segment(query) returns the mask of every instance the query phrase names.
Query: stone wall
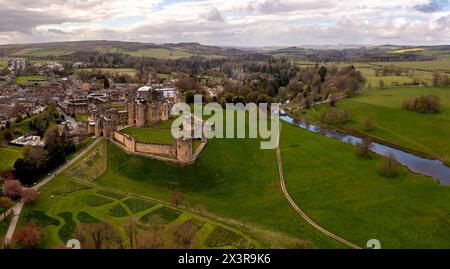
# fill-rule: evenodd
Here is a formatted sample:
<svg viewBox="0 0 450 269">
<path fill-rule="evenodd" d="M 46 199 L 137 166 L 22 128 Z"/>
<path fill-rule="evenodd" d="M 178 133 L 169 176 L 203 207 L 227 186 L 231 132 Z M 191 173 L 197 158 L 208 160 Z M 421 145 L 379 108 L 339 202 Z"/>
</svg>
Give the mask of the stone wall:
<svg viewBox="0 0 450 269">
<path fill-rule="evenodd" d="M 177 156 L 176 155 L 176 149 L 174 145 L 153 144 L 149 143 L 136 142 L 136 151 L 141 153 L 156 154 L 161 154 L 173 157 Z"/>
</svg>

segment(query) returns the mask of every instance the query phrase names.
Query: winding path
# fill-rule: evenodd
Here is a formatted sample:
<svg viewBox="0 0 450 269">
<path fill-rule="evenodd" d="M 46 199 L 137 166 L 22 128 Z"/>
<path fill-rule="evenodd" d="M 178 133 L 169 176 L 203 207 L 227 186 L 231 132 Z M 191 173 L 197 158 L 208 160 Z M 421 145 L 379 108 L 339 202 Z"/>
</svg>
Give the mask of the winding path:
<svg viewBox="0 0 450 269">
<path fill-rule="evenodd" d="M 102 138 L 97 138 L 94 142 L 69 161 L 53 172 L 47 177 L 31 188 L 37 190 L 49 182 L 62 172 L 81 158 L 97 144 Z M 24 203 L 21 201 L 14 206 L 9 210 L 14 214 L 12 218 L 8 229 L 6 234 L 4 238 L 4 242 L 3 246 L 9 246 L 11 242 L 12 238 L 18 222 Z"/>
<path fill-rule="evenodd" d="M 284 195 L 296 212 L 307 222 L 316 229 L 328 236 L 346 245 L 351 248 L 356 249 L 360 249 L 362 248 L 336 235 L 322 227 L 316 223 L 305 214 L 303 210 L 299 207 L 291 197 L 286 188 L 284 176 L 283 171 L 281 154 L 280 145 L 280 141 L 278 141 L 278 145 L 276 149 L 279 177 L 281 188 Z M 280 140 L 281 132 L 281 123 L 280 125 L 280 132 L 278 140 Z"/>
</svg>

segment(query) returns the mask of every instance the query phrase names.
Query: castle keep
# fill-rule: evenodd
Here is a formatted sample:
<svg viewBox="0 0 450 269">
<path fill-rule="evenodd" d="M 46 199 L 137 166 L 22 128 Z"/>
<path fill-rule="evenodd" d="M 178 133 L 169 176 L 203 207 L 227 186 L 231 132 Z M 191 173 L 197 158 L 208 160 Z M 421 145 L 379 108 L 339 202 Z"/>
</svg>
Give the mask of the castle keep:
<svg viewBox="0 0 450 269">
<path fill-rule="evenodd" d="M 194 162 L 196 158 L 206 144 L 206 140 L 203 140 L 199 150 L 194 155 L 193 150 L 193 139 L 176 139 L 173 144 L 150 143 L 139 141 L 134 137 L 121 132 L 117 126 L 135 126 L 141 128 L 153 126 L 159 122 L 170 119 L 170 112 L 174 104 L 180 101 L 178 94 L 173 88 L 162 87 L 162 85 L 152 85 L 139 88 L 135 94 L 130 94 L 127 99 L 126 103 L 127 111 L 121 111 L 104 103 L 95 103 L 91 102 L 89 105 L 89 120 L 87 128 L 89 133 L 94 134 L 98 137 L 105 137 L 109 139 L 114 143 L 130 153 L 163 160 L 174 161 L 181 163 L 190 163 Z"/>
</svg>

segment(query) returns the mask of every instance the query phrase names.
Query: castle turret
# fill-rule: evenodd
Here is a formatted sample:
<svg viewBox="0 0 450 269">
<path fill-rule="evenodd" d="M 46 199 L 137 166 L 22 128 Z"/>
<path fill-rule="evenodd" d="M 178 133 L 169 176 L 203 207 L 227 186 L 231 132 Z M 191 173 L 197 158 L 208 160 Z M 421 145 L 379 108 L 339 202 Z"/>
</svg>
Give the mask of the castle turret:
<svg viewBox="0 0 450 269">
<path fill-rule="evenodd" d="M 179 161 L 188 162 L 192 161 L 193 156 L 192 155 L 192 139 L 187 139 L 181 138 L 183 139 L 177 139 L 176 142 L 176 148 L 177 158 Z"/>
</svg>

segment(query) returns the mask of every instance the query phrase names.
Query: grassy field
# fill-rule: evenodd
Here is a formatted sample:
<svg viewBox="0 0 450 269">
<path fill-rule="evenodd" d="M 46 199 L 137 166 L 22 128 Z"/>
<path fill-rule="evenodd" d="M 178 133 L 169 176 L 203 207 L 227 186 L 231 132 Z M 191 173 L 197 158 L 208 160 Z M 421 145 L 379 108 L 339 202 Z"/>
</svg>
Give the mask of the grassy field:
<svg viewBox="0 0 450 269">
<path fill-rule="evenodd" d="M 351 114 L 351 120 L 341 127 L 346 127 L 360 131 L 376 138 L 384 140 L 417 151 L 423 152 L 436 158 L 440 158 L 450 161 L 450 145 L 449 141 L 450 133 L 450 88 L 418 87 L 404 87 L 402 88 L 391 88 L 371 90 L 357 95 L 351 98 L 343 99 L 337 103 L 337 108 L 348 109 Z M 424 114 L 405 110 L 401 108 L 402 102 L 406 99 L 410 99 L 422 94 L 433 94 L 439 96 L 442 101 L 443 111 L 437 114 Z M 327 105 L 321 105 L 315 107 L 313 111 L 308 111 L 308 116 L 318 119 L 321 110 L 329 106 Z M 363 123 L 365 119 L 370 119 L 374 125 L 374 129 L 369 131 L 365 130 Z"/>
<path fill-rule="evenodd" d="M 80 115 L 82 114 L 78 115 L 74 118 L 78 121 L 81 122 L 88 121 L 88 116 L 86 115 Z"/>
<path fill-rule="evenodd" d="M 15 78 L 15 82 L 19 85 L 25 84 L 29 82 L 36 82 L 47 81 L 48 79 L 47 77 L 43 76 L 18 76 Z"/>
<path fill-rule="evenodd" d="M 281 146 L 284 170 L 287 187 L 293 198 L 305 211 L 311 218 L 324 227 L 360 246 L 364 246 L 369 239 L 376 239 L 380 240 L 382 248 L 450 248 L 450 229 L 448 224 L 450 220 L 450 187 L 442 186 L 436 181 L 430 178 L 419 176 L 415 176 L 403 169 L 396 177 L 386 178 L 378 175 L 377 168 L 382 159 L 375 157 L 370 159 L 362 158 L 355 154 L 355 147 L 299 128 L 292 125 L 284 124 L 282 131 Z"/>
<path fill-rule="evenodd" d="M 124 133 L 132 136 L 136 138 L 138 141 L 150 143 L 173 144 L 175 140 L 174 140 L 170 129 L 157 128 L 149 127 L 140 128 L 134 127 L 130 127 L 122 130 L 120 131 Z"/>
<path fill-rule="evenodd" d="M 56 57 L 69 55 L 75 52 L 74 50 L 54 49 L 49 49 L 51 48 L 46 49 L 42 48 L 27 48 L 19 51 L 13 54 L 15 56 L 20 56 L 41 57 L 47 57 L 51 56 Z"/>
<path fill-rule="evenodd" d="M 131 56 L 138 57 L 148 57 L 162 59 L 171 59 L 188 58 L 194 55 L 185 51 L 177 49 L 157 48 L 150 48 L 148 49 L 141 49 L 141 50 L 125 52 L 127 54 Z"/>
<path fill-rule="evenodd" d="M 411 62 L 376 62 L 372 63 L 373 65 L 382 66 L 390 66 L 392 65 L 396 67 L 408 69 L 426 70 L 429 71 L 445 71 L 449 72 L 450 70 L 450 58 L 443 58 L 442 60 L 436 61 Z"/>
<path fill-rule="evenodd" d="M 134 77 L 136 76 L 137 72 L 137 70 L 130 68 L 83 68 L 79 69 L 76 69 L 75 72 L 79 72 L 77 73 L 84 71 L 88 72 L 97 71 L 97 70 L 103 72 L 112 74 L 117 75 L 128 75 Z"/>
<path fill-rule="evenodd" d="M 148 233 L 148 221 L 151 216 L 158 215 L 164 220 L 164 248 L 180 247 L 173 240 L 173 227 L 188 221 L 195 221 L 196 235 L 192 247 L 201 248 L 219 248 L 223 247 L 230 248 L 260 248 L 264 246 L 241 230 L 181 208 L 177 208 L 154 199 L 134 196 L 129 193 L 104 188 L 71 178 L 70 171 L 86 161 L 81 160 L 69 168 L 66 173 L 59 176 L 41 189 L 39 199 L 35 204 L 26 206 L 19 221 L 19 225 L 31 222 L 35 222 L 43 229 L 45 236 L 40 248 L 51 248 L 62 244 L 71 238 L 76 225 L 80 223 L 95 222 L 99 220 L 106 220 L 112 225 L 122 238 L 125 246 L 129 247 L 124 230 L 124 226 L 130 215 L 139 217 L 139 234 Z M 106 147 L 105 143 L 101 143 L 91 152 L 95 153 L 100 147 Z M 92 167 L 95 167 L 95 162 L 91 162 Z M 84 166 L 87 171 L 91 168 Z"/>
<path fill-rule="evenodd" d="M 8 66 L 8 61 L 2 60 L 0 60 L 0 71 L 3 67 L 4 68 Z"/>
<path fill-rule="evenodd" d="M 22 157 L 24 148 L 12 146 L 8 146 L 4 147 L 0 147 L 0 171 L 1 171 L 12 168 L 14 164 L 17 159 Z"/>
</svg>

